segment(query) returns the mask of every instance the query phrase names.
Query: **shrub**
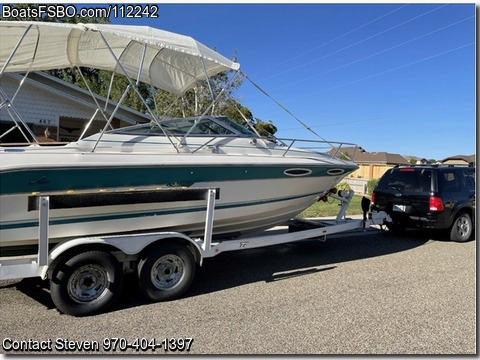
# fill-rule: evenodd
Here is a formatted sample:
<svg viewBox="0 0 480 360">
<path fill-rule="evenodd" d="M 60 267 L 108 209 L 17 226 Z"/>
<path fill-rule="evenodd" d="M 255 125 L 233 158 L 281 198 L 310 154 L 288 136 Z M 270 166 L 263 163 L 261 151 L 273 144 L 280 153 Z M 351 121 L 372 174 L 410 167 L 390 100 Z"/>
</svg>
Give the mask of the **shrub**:
<svg viewBox="0 0 480 360">
<path fill-rule="evenodd" d="M 337 190 L 341 190 L 350 191 L 350 187 L 348 183 L 344 182 L 340 183 L 336 185 Z"/>
<path fill-rule="evenodd" d="M 370 179 L 367 183 L 367 194 L 372 194 L 373 191 L 379 180 L 380 179 Z"/>
</svg>

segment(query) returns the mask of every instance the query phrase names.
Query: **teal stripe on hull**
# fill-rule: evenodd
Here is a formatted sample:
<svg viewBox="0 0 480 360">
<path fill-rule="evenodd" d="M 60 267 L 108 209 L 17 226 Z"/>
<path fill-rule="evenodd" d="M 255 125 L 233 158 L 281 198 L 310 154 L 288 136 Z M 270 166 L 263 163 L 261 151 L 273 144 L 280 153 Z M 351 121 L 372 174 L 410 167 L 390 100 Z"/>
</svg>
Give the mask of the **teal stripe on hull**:
<svg viewBox="0 0 480 360">
<path fill-rule="evenodd" d="M 238 181 L 260 179 L 275 179 L 289 177 L 283 172 L 292 167 L 278 166 L 188 166 L 170 166 L 106 167 L 74 168 L 56 168 L 7 171 L 0 173 L 0 195 L 39 192 L 46 192 L 100 188 L 133 187 L 155 185 L 189 186 L 194 183 L 216 181 Z M 330 176 L 327 172 L 328 170 L 342 168 L 338 166 L 327 167 L 323 165 L 315 167 L 307 166 L 312 172 L 305 177 L 317 177 Z M 352 172 L 355 168 L 346 167 L 346 173 Z"/>
<path fill-rule="evenodd" d="M 50 220 L 50 225 L 61 225 L 100 221 L 118 220 L 145 217 L 189 213 L 201 211 L 206 211 L 206 205 L 197 207 L 174 209 L 159 211 L 152 211 L 135 213 L 115 214 L 103 214 L 99 216 L 95 216 L 83 218 L 53 219 Z M 304 198 L 314 196 L 319 194 L 315 193 L 313 194 L 301 195 L 260 201 L 229 204 L 220 204 L 215 206 L 216 210 L 240 208 L 238 207 L 254 206 L 280 202 Z M 38 221 L 30 221 L 32 222 L 7 224 L 0 224 L 0 230 L 9 230 L 36 227 L 39 225 Z"/>
</svg>

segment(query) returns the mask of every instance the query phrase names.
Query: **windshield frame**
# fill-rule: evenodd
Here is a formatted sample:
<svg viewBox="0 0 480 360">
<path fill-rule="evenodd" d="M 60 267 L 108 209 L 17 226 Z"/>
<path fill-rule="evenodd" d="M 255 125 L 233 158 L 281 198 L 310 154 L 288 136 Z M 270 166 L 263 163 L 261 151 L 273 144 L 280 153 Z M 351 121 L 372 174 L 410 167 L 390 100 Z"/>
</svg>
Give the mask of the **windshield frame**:
<svg viewBox="0 0 480 360">
<path fill-rule="evenodd" d="M 177 138 L 188 137 L 240 137 L 257 138 L 258 136 L 249 129 L 225 116 L 213 117 L 215 116 L 204 116 L 200 117 L 178 118 L 162 120 L 158 124 L 154 122 L 138 124 L 108 131 L 107 133 L 139 135 L 148 136 L 172 136 Z"/>
</svg>

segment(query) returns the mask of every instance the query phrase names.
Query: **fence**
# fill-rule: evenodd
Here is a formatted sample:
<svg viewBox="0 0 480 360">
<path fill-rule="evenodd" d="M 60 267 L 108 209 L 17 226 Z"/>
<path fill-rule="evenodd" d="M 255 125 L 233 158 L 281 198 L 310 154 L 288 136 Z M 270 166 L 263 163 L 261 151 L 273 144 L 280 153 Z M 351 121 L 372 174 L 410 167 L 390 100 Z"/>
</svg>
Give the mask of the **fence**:
<svg viewBox="0 0 480 360">
<path fill-rule="evenodd" d="M 355 194 L 362 195 L 368 194 L 367 193 L 367 184 L 370 179 L 364 178 L 346 178 L 341 182 L 345 182 L 349 185 L 350 189 L 355 191 Z"/>
</svg>

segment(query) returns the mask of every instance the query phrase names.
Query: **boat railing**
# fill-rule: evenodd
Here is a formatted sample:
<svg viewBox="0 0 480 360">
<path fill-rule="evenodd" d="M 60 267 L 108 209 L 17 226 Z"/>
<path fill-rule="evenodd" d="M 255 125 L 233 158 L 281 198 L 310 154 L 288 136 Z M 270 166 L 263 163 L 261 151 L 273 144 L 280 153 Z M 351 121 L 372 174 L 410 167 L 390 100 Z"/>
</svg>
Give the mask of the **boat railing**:
<svg viewBox="0 0 480 360">
<path fill-rule="evenodd" d="M 357 150 L 361 149 L 358 145 L 353 143 L 319 140 L 294 139 L 290 138 L 275 138 L 276 141 L 286 148 L 282 156 L 285 157 L 293 148 L 297 149 L 313 151 L 324 153 L 334 158 L 339 158 L 345 160 L 353 160 L 354 157 Z"/>
<path fill-rule="evenodd" d="M 251 137 L 250 144 L 255 145 L 258 141 L 262 140 L 268 143 L 270 142 L 284 150 L 282 157 L 286 157 L 290 152 L 301 150 L 312 151 L 325 154 L 332 158 L 337 158 L 344 160 L 353 161 L 356 151 L 358 150 L 362 151 L 363 149 L 356 144 L 352 143 L 322 140 L 304 139 L 265 137 Z M 195 153 L 206 147 L 210 147 L 213 141 L 226 135 L 217 135 L 211 137 L 206 141 L 197 146 L 195 149 L 190 149 L 191 153 Z M 216 144 L 212 146 L 213 152 L 218 153 L 219 149 L 224 145 L 216 143 Z M 183 145 L 187 144 L 185 140 L 191 137 L 182 137 Z M 231 136 L 234 137 L 249 138 L 237 134 L 237 136 Z M 178 146 L 180 146 L 181 142 L 178 142 Z M 189 144 L 190 147 L 193 144 Z"/>
</svg>

